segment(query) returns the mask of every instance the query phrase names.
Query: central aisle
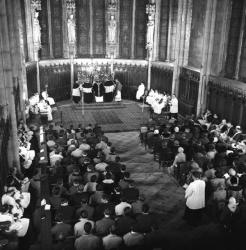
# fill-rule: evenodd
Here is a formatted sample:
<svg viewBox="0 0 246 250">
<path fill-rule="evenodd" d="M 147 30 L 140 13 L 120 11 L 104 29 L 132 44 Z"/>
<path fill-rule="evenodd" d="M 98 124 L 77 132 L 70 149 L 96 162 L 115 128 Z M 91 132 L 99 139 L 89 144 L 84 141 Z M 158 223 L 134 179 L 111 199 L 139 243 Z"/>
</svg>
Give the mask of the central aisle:
<svg viewBox="0 0 246 250">
<path fill-rule="evenodd" d="M 135 183 L 141 194 L 143 194 L 151 208 L 153 212 L 161 214 L 164 220 L 170 221 L 173 218 L 184 208 L 184 191 L 182 187 L 178 186 L 175 180 L 160 169 L 158 163 L 153 160 L 153 154 L 151 154 L 140 144 L 138 131 L 132 132 L 108 133 L 106 135 L 116 148 L 117 154 L 121 157 L 121 161 L 126 165 L 127 169 L 131 174 L 131 178 L 134 179 Z"/>
</svg>

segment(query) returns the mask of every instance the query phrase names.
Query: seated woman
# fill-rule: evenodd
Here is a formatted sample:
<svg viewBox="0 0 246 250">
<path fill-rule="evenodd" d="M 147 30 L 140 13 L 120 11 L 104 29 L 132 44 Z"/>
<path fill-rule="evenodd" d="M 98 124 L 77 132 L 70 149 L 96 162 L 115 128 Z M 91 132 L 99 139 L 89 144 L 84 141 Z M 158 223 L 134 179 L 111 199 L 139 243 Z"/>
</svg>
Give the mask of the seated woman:
<svg viewBox="0 0 246 250">
<path fill-rule="evenodd" d="M 80 94 L 81 90 L 81 84 L 80 86 L 77 82 L 75 83 L 74 83 L 72 91 L 72 98 L 74 102 L 74 103 L 78 104 L 80 102 L 81 98 L 81 92 Z"/>
</svg>

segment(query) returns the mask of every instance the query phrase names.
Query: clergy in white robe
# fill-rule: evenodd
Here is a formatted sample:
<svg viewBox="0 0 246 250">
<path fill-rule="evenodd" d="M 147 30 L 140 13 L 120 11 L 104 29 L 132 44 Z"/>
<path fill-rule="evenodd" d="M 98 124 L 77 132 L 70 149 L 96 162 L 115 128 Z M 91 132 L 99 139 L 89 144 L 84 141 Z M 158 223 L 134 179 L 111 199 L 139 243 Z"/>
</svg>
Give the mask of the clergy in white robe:
<svg viewBox="0 0 246 250">
<path fill-rule="evenodd" d="M 140 98 L 144 95 L 145 89 L 144 83 L 141 83 L 138 87 L 138 89 L 136 95 L 136 99 L 139 100 L 140 100 Z"/>
</svg>

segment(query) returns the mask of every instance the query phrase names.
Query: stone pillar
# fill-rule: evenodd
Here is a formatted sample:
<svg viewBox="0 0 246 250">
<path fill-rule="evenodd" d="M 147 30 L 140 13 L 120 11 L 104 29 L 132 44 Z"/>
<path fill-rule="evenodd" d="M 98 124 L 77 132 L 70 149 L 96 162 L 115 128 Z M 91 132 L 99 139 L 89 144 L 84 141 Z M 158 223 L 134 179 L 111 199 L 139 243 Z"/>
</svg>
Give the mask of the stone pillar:
<svg viewBox="0 0 246 250">
<path fill-rule="evenodd" d="M 192 12 L 193 0 L 188 0 L 187 12 L 186 19 L 186 23 L 185 40 L 184 50 L 183 61 L 183 65 L 188 65 L 189 50 L 190 42 L 191 27 L 192 19 Z"/>
<path fill-rule="evenodd" d="M 238 45 L 237 58 L 236 65 L 235 74 L 234 78 L 237 80 L 239 79 L 239 75 L 241 59 L 242 50 L 243 40 L 245 32 L 244 33 L 245 25 L 246 9 L 246 0 L 244 0 L 242 16 L 240 31 L 239 41 Z"/>
<path fill-rule="evenodd" d="M 149 91 L 151 84 L 151 66 L 153 58 L 154 37 L 155 23 L 155 15 L 156 9 L 155 0 L 151 0 L 148 2 L 150 3 L 146 5 L 146 13 L 148 16 L 147 28 L 146 37 L 146 47 L 147 51 L 148 67 L 147 90 L 148 89 Z"/>
<path fill-rule="evenodd" d="M 54 58 L 53 51 L 53 45 L 52 30 L 51 15 L 51 3 L 50 1 L 52 0 L 47 0 L 47 10 L 48 26 L 48 33 L 49 49 L 50 57 L 51 59 Z"/>
<path fill-rule="evenodd" d="M 25 9 L 25 18 L 26 28 L 27 42 L 28 60 L 29 61 L 34 61 L 35 59 L 34 49 L 33 42 L 33 36 L 32 21 L 32 17 L 31 12 L 32 14 L 31 4 L 31 0 L 25 0 L 25 5 L 24 3 Z"/>
<path fill-rule="evenodd" d="M 7 7 L 5 1 L 6 0 L 0 0 L 0 34 L 1 32 L 0 41 L 0 48 L 1 58 L 4 58 L 4 64 L 1 59 L 0 65 L 0 69 L 2 77 L 0 82 L 4 82 L 5 89 L 4 91 L 5 95 L 7 116 L 9 117 L 10 121 L 10 141 L 5 143 L 8 143 L 8 149 L 9 155 L 8 153 L 9 166 L 16 166 L 20 173 L 19 151 L 18 147 L 17 132 L 17 123 L 15 107 L 14 88 L 14 82 L 15 80 L 11 60 L 11 53 L 10 51 L 11 47 L 10 40 L 12 36 L 11 33 L 13 34 L 13 26 L 14 28 L 13 22 L 11 25 L 11 18 L 13 21 L 16 17 L 14 10 L 8 15 Z M 16 58 L 17 60 L 20 58 Z"/>
<path fill-rule="evenodd" d="M 134 59 L 135 57 L 135 22 L 136 6 L 136 0 L 133 0 L 133 4 L 132 17 L 132 30 L 131 34 L 132 32 L 131 37 L 131 59 Z"/>
<path fill-rule="evenodd" d="M 198 92 L 197 111 L 196 115 L 199 116 L 205 110 L 206 106 L 207 86 L 211 70 L 212 54 L 213 50 L 214 34 L 215 26 L 216 12 L 217 0 L 207 0 L 206 12 L 205 21 L 205 29 L 203 43 L 202 65 L 202 67 L 200 73 L 200 79 Z"/>
<path fill-rule="evenodd" d="M 173 10 L 173 1 L 171 0 L 169 0 L 169 12 L 168 19 L 169 17 L 168 26 L 168 35 L 167 50 L 167 59 L 166 59 L 169 63 L 171 55 L 171 38 L 172 26 Z"/>
<path fill-rule="evenodd" d="M 159 59 L 159 41 L 160 29 L 160 18 L 161 4 L 161 0 L 156 0 L 156 6 L 155 21 L 154 38 L 153 55 L 153 61 L 158 61 Z"/>
<path fill-rule="evenodd" d="M 88 0 L 91 2 L 89 2 L 90 18 L 90 29 L 89 33 L 90 41 L 90 55 L 92 59 L 93 55 L 93 6 L 92 1 L 94 0 Z"/>
<path fill-rule="evenodd" d="M 17 107 L 18 117 L 26 121 L 25 116 L 25 102 L 28 96 L 27 91 L 26 69 L 25 68 L 24 44 L 23 31 L 20 9 L 20 2 L 18 1 L 14 2 L 10 1 L 7 4 L 7 8 L 9 19 L 8 18 L 9 25 L 9 29 L 10 41 L 12 65 L 13 76 L 15 80 L 15 104 Z"/>
<path fill-rule="evenodd" d="M 109 58 L 115 58 L 119 57 L 119 0 L 108 0 L 105 2 L 106 6 L 105 18 L 106 22 L 106 57 Z"/>
<path fill-rule="evenodd" d="M 215 73 L 222 75 L 226 74 L 225 73 L 225 67 L 227 52 L 228 43 L 228 39 L 230 27 L 231 15 L 232 5 L 232 1 L 230 0 L 225 0 L 224 3 L 224 12 L 223 10 L 224 16 L 223 21 L 221 29 L 222 29 L 222 35 L 220 41 L 220 45 L 218 63 L 218 71 Z"/>
<path fill-rule="evenodd" d="M 65 19 L 63 31 L 65 31 L 66 32 L 63 37 L 63 41 L 65 41 L 65 46 L 68 46 L 67 56 L 70 58 L 70 70 L 71 88 L 71 92 L 73 87 L 74 81 L 74 58 L 76 54 L 76 24 L 75 19 L 76 21 L 75 14 L 76 14 L 75 9 L 75 1 L 73 0 L 66 0 L 65 5 L 66 3 L 65 10 L 63 8 L 63 14 L 65 11 Z"/>
<path fill-rule="evenodd" d="M 184 39 L 185 31 L 184 33 L 185 28 L 186 12 L 187 12 L 186 7 L 187 9 L 187 0 L 179 0 L 178 5 L 178 12 L 177 29 L 176 36 L 175 53 L 175 57 L 173 75 L 172 89 L 172 93 L 176 95 L 178 97 L 179 84 L 179 80 L 180 68 L 182 67 L 184 54 L 183 56 L 184 46 Z"/>
</svg>

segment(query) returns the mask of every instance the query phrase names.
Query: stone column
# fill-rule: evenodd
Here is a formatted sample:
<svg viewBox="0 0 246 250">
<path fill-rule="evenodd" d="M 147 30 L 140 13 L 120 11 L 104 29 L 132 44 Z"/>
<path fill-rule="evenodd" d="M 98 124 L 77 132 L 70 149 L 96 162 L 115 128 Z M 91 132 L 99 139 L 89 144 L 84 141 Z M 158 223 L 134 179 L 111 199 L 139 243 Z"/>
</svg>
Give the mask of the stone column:
<svg viewBox="0 0 246 250">
<path fill-rule="evenodd" d="M 168 25 L 168 35 L 167 50 L 167 59 L 166 59 L 169 63 L 171 55 L 171 38 L 172 26 L 173 10 L 173 1 L 171 0 L 169 0 L 169 11 L 168 20 L 169 18 Z"/>
<path fill-rule="evenodd" d="M 240 31 L 240 33 L 238 45 L 237 58 L 236 64 L 235 75 L 234 77 L 237 81 L 239 78 L 239 73 L 240 69 L 241 57 L 242 51 L 243 39 L 245 32 L 244 33 L 245 25 L 246 9 L 246 0 L 244 0 L 242 16 Z"/>
<path fill-rule="evenodd" d="M 34 49 L 33 40 L 33 36 L 32 21 L 32 17 L 31 12 L 32 14 L 31 4 L 31 0 L 25 0 L 24 7 L 25 5 L 25 18 L 26 28 L 27 42 L 28 60 L 29 61 L 34 61 L 35 59 Z"/>
<path fill-rule="evenodd" d="M 214 34 L 215 25 L 216 13 L 217 0 L 207 0 L 206 12 L 205 23 L 205 29 L 203 43 L 202 65 L 202 67 L 200 73 L 200 79 L 198 92 L 197 111 L 196 115 L 199 116 L 204 111 L 206 107 L 206 103 L 207 87 L 208 82 L 211 69 L 212 55 L 213 50 Z"/>
<path fill-rule="evenodd" d="M 90 29 L 89 33 L 90 41 L 90 56 L 93 57 L 93 6 L 92 1 L 94 0 L 88 0 L 91 2 L 89 2 L 90 18 Z"/>
<path fill-rule="evenodd" d="M 39 51 L 41 47 L 41 29 L 39 21 L 39 11 L 41 11 L 41 0 L 32 0 L 31 3 L 31 10 L 32 22 L 33 38 L 34 56 L 34 60 L 36 61 L 37 67 L 37 90 L 39 94 L 40 92 L 40 81 L 39 62 Z"/>
<path fill-rule="evenodd" d="M 156 7 L 155 20 L 154 37 L 153 54 L 153 61 L 158 61 L 159 59 L 159 45 L 160 25 L 160 18 L 161 4 L 161 0 L 156 0 Z"/>
<path fill-rule="evenodd" d="M 230 27 L 231 15 L 232 5 L 232 1 L 230 0 L 225 0 L 224 3 L 224 12 L 223 10 L 224 16 L 223 21 L 221 29 L 222 29 L 222 35 L 220 41 L 220 45 L 218 63 L 218 71 L 215 73 L 222 75 L 224 75 L 225 71 L 225 67 L 227 52 L 228 43 L 228 39 Z"/>
<path fill-rule="evenodd" d="M 7 4 L 7 8 L 9 19 L 8 18 L 9 27 L 9 31 L 11 54 L 12 68 L 13 76 L 15 80 L 14 85 L 16 97 L 15 95 L 15 104 L 18 109 L 16 109 L 18 112 L 18 117 L 23 119 L 25 123 L 25 101 L 28 97 L 27 92 L 27 85 L 26 76 L 25 63 L 23 34 L 23 30 L 20 9 L 20 2 L 18 1 L 14 2 L 10 1 Z"/>
<path fill-rule="evenodd" d="M 10 41 L 11 37 L 9 36 L 13 31 L 13 24 L 8 23 L 8 20 L 12 18 L 13 19 L 14 12 L 11 12 L 11 16 L 7 15 L 8 11 L 6 5 L 5 0 L 0 0 L 0 34 L 1 32 L 0 41 L 0 54 L 1 52 L 0 58 L 4 58 L 4 62 L 0 59 L 0 71 L 3 73 L 0 73 L 2 76 L 1 81 L 4 82 L 5 89 L 4 94 L 5 92 L 6 107 L 7 115 L 10 120 L 10 141 L 5 143 L 8 143 L 8 152 L 9 152 L 8 156 L 9 166 L 13 166 L 13 165 L 17 167 L 20 173 L 19 151 L 18 147 L 17 132 L 17 124 L 15 107 L 14 90 L 14 78 L 11 60 L 11 54 L 10 50 L 11 48 Z"/>
<path fill-rule="evenodd" d="M 150 3 L 146 5 L 146 13 L 148 16 L 147 28 L 146 37 L 146 47 L 147 51 L 148 67 L 147 90 L 148 89 L 149 91 L 151 84 L 151 66 L 153 58 L 153 54 L 154 38 L 155 20 L 155 15 L 156 9 L 155 0 L 151 0 L 148 2 Z"/>
<path fill-rule="evenodd" d="M 115 58 L 119 57 L 119 0 L 108 0 L 105 2 L 106 6 L 105 18 L 106 22 L 106 57 L 109 58 Z"/>
<path fill-rule="evenodd" d="M 75 19 L 76 21 L 75 14 L 76 14 L 75 9 L 75 1 L 73 0 L 66 0 L 65 5 L 66 3 L 65 10 L 62 11 L 65 12 L 65 19 L 63 32 L 65 30 L 66 34 L 65 32 L 63 40 L 66 41 L 67 51 L 68 52 L 66 56 L 68 56 L 70 59 L 70 70 L 71 88 L 71 92 L 73 87 L 74 81 L 74 58 L 76 54 L 76 24 Z"/>
<path fill-rule="evenodd" d="M 191 27 L 192 19 L 192 12 L 193 0 L 188 0 L 187 12 L 186 19 L 185 43 L 184 47 L 183 64 L 184 65 L 188 65 L 189 50 L 190 42 Z"/>
<path fill-rule="evenodd" d="M 132 30 L 131 34 L 132 32 L 131 37 L 131 59 L 134 59 L 135 57 L 135 22 L 136 6 L 136 0 L 133 0 L 133 4 L 132 17 Z"/>
<path fill-rule="evenodd" d="M 178 5 L 178 14 L 177 29 L 176 36 L 175 53 L 175 57 L 173 75 L 172 89 L 172 93 L 176 95 L 178 97 L 179 86 L 179 82 L 180 68 L 182 67 L 184 58 L 184 47 L 185 27 L 186 21 L 187 5 L 187 1 L 189 0 L 179 0 Z"/>
<path fill-rule="evenodd" d="M 50 57 L 51 59 L 54 58 L 53 51 L 53 45 L 52 30 L 51 14 L 51 0 L 47 0 L 47 10 L 48 26 L 48 33 L 49 49 Z"/>
</svg>

